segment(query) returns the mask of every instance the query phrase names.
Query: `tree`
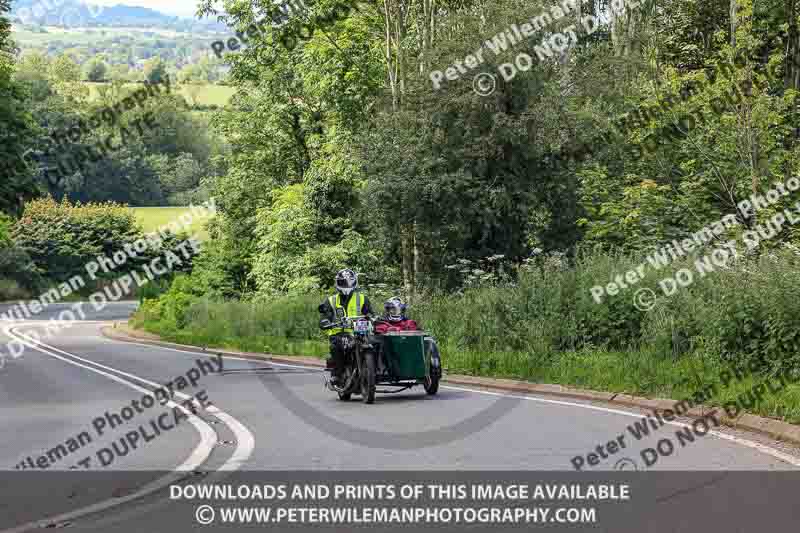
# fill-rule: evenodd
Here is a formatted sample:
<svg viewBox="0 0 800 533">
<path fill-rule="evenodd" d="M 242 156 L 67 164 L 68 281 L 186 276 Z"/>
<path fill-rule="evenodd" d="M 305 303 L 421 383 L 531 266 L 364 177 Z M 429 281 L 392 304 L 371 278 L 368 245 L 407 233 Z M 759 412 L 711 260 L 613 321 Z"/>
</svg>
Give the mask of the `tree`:
<svg viewBox="0 0 800 533">
<path fill-rule="evenodd" d="M 10 10 L 9 0 L 0 0 L 0 212 L 19 213 L 23 207 L 23 201 L 38 194 L 38 189 L 33 179 L 32 172 L 25 161 L 24 157 L 34 135 L 35 127 L 31 116 L 27 108 L 28 96 L 21 86 L 12 79 L 14 67 L 14 57 L 11 53 L 12 44 L 9 25 L 6 15 Z"/>
<path fill-rule="evenodd" d="M 85 65 L 86 80 L 93 82 L 100 82 L 106 80 L 108 73 L 108 67 L 107 63 L 98 57 L 94 57 Z"/>
<path fill-rule="evenodd" d="M 126 82 L 131 81 L 131 74 L 130 70 L 128 66 L 123 64 L 124 65 L 114 65 L 109 69 L 108 78 L 115 82 Z"/>
<path fill-rule="evenodd" d="M 163 83 L 167 77 L 167 68 L 163 61 L 158 57 L 156 57 L 147 61 L 144 66 L 144 72 L 145 80 L 151 83 Z"/>
<path fill-rule="evenodd" d="M 48 73 L 50 70 L 50 62 L 45 55 L 35 52 L 31 52 L 24 55 L 18 63 L 15 73 L 15 79 L 28 86 L 35 101 L 36 100 L 44 100 L 52 91 L 51 83 L 48 77 Z"/>
<path fill-rule="evenodd" d="M 550 0 L 382 0 L 322 28 L 317 24 L 335 0 L 318 0 L 307 14 L 288 14 L 284 24 L 250 37 L 247 47 L 230 56 L 230 83 L 240 88 L 232 106 L 214 119 L 233 147 L 225 159 L 227 171 L 214 178 L 214 192 L 224 216 L 217 229 L 229 243 L 242 244 L 235 263 L 264 291 L 296 289 L 326 282 L 330 260 L 350 261 L 364 239 L 375 253 L 371 268 L 389 274 L 400 270 L 407 292 L 456 284 L 447 267 L 462 259 L 476 265 L 484 258 L 500 256 L 519 264 L 537 248 L 572 252 L 583 246 L 640 251 L 678 238 L 729 212 L 756 190 L 800 171 L 798 94 L 800 45 L 797 0 L 643 0 L 626 12 L 608 10 L 619 2 L 554 2 Z M 532 38 L 515 40 L 505 52 L 485 49 L 480 67 L 462 76 L 463 59 L 493 35 L 513 36 L 512 26 L 546 11 L 554 15 Z M 240 32 L 273 12 L 269 2 L 225 1 L 226 20 Z M 534 63 L 509 80 L 497 70 L 523 51 Z M 472 82 L 478 72 L 494 73 L 493 94 L 477 95 Z M 453 67 L 441 89 L 431 87 L 431 72 Z M 570 45 L 547 53 L 557 33 Z M 194 70 L 186 68 L 183 79 L 192 79 Z"/>
<path fill-rule="evenodd" d="M 191 153 L 181 153 L 176 158 L 171 158 L 163 153 L 152 157 L 150 164 L 157 172 L 162 189 L 169 202 L 174 205 L 185 205 L 184 199 L 191 195 L 190 193 L 199 187 L 203 172 L 202 166 L 196 161 Z"/>
<path fill-rule="evenodd" d="M 68 54 L 61 54 L 54 60 L 52 62 L 50 66 L 49 76 L 53 81 L 58 83 L 73 82 L 78 82 L 81 78 L 81 73 L 80 68 L 74 60 Z"/>
</svg>

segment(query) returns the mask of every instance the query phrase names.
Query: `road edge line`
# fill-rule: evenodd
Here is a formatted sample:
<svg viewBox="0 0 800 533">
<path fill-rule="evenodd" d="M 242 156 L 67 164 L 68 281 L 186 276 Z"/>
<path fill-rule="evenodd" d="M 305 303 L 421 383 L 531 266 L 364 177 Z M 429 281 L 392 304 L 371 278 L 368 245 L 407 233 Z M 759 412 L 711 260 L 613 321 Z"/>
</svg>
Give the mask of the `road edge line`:
<svg viewBox="0 0 800 533">
<path fill-rule="evenodd" d="M 671 408 L 678 402 L 674 400 L 645 398 L 619 393 L 614 393 L 571 388 L 563 385 L 547 384 L 521 383 L 517 381 L 492 378 L 455 375 L 444 375 L 443 383 L 492 389 L 506 392 L 536 394 L 599 402 L 648 410 Z M 719 419 L 720 423 L 730 428 L 744 430 L 800 446 L 800 426 L 747 413 L 743 413 L 735 419 L 723 414 Z M 123 328 L 116 327 L 119 322 L 114 322 L 114 327 L 102 327 L 101 332 L 106 338 L 127 342 L 134 342 L 175 349 L 207 350 L 201 347 L 169 342 L 135 335 L 138 331 L 123 324 Z M 299 364 L 324 368 L 324 362 L 303 356 L 285 356 L 209 348 L 209 352 L 249 359 Z M 721 408 L 702 405 L 694 407 L 686 413 L 691 416 L 701 417 L 713 412 L 719 412 Z"/>
<path fill-rule="evenodd" d="M 172 404 L 187 413 L 189 420 L 197 429 L 200 434 L 200 443 L 186 460 L 170 473 L 149 483 L 133 494 L 96 503 L 83 508 L 19 525 L 0 533 L 19 533 L 43 527 L 43 524 L 69 521 L 81 517 L 96 514 L 139 499 L 180 481 L 207 461 L 219 440 L 217 432 L 202 418 L 189 412 L 188 409 L 170 400 L 166 405 Z M 39 325 L 25 322 L 9 323 L 3 330 L 6 335 L 19 341 L 24 345 L 67 363 L 83 368 L 143 393 L 153 392 L 125 379 L 122 376 L 156 387 L 161 385 L 145 378 L 78 356 L 36 340 L 21 332 L 14 332 L 15 328 L 27 325 Z M 237 447 L 233 454 L 214 472 L 208 474 L 210 478 L 237 470 L 248 460 L 255 448 L 255 440 L 251 432 L 237 419 L 212 404 L 206 410 L 225 424 L 233 432 L 237 439 Z M 198 456 L 198 452 L 208 437 L 208 432 L 213 435 L 213 443 L 205 446 L 203 458 Z M 190 399 L 188 395 L 176 391 L 175 395 Z M 207 428 L 204 433 L 199 423 Z M 67 357 L 72 357 L 84 363 L 73 360 Z M 94 368 L 85 363 L 101 367 Z M 121 374 L 115 375 L 104 370 Z M 195 460 L 190 463 L 191 458 L 196 456 Z M 96 321 L 103 324 L 108 322 Z"/>
<path fill-rule="evenodd" d="M 211 426 L 201 418 L 189 413 L 188 418 L 190 422 L 197 430 L 200 435 L 200 442 L 186 460 L 170 473 L 149 483 L 134 493 L 120 498 L 115 498 L 101 501 L 79 509 L 21 524 L 10 529 L 1 530 L 0 533 L 19 533 L 30 530 L 43 528 L 48 524 L 70 521 L 80 517 L 99 513 L 129 502 L 134 501 L 183 479 L 188 474 L 208 460 L 218 440 L 218 436 Z M 39 351 L 47 355 L 98 374 L 142 393 L 153 392 L 119 377 L 74 361 L 54 353 L 50 353 L 47 349 L 34 343 L 28 341 L 26 335 L 20 335 L 12 331 L 16 326 L 12 325 L 4 328 L 4 333 L 32 349 Z M 188 413 L 187 409 L 171 400 L 165 405 L 180 408 Z M 206 439 L 213 433 L 213 443 L 209 444 Z M 208 428 L 203 431 L 202 426 Z"/>
</svg>

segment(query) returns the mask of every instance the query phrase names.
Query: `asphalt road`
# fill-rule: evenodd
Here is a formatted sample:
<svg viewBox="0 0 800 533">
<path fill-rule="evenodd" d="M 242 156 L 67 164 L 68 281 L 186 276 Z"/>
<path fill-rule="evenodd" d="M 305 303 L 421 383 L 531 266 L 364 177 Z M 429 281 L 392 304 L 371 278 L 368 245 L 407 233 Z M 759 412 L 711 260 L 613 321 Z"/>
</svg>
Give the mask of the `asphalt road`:
<svg viewBox="0 0 800 533">
<path fill-rule="evenodd" d="M 66 306 L 54 306 L 33 321 L 0 322 L 6 363 L 0 372 L 0 469 L 11 471 L 28 468 L 44 455 L 47 472 L 87 466 L 93 471 L 117 472 L 116 487 L 122 475 L 150 482 L 171 471 L 226 472 L 236 470 L 435 470 L 572 471 L 575 456 L 585 458 L 600 445 L 609 457 L 583 469 L 594 472 L 617 469 L 722 471 L 741 470 L 795 470 L 800 464 L 795 451 L 760 437 L 717 428 L 687 444 L 646 469 L 640 452 L 666 436 L 674 438 L 679 426 L 665 426 L 637 442 L 626 427 L 641 419 L 643 413 L 581 402 L 529 396 L 506 397 L 500 394 L 443 385 L 437 397 L 428 397 L 420 388 L 390 396 L 381 394 L 371 407 L 358 401 L 342 402 L 323 388 L 323 374 L 317 369 L 225 358 L 223 370 L 197 376 L 196 385 L 179 388 L 177 379 L 205 362 L 205 368 L 219 368 L 210 353 L 180 351 L 112 340 L 101 335 L 102 322 L 125 319 L 135 308 L 135 303 L 118 303 L 98 312 L 88 312 L 87 321 L 47 334 L 46 321 Z M 203 391 L 213 407 L 198 411 L 198 415 L 174 420 L 176 404 L 144 408 L 112 430 L 105 413 L 118 413 L 168 381 L 172 382 L 177 404 Z M 121 520 L 137 521 L 139 531 L 153 531 L 146 524 L 154 519 L 155 495 L 76 519 L 84 530 L 104 531 Z M 70 473 L 53 484 L 51 507 L 61 513 L 108 499 L 101 489 L 66 496 Z M 163 414 L 166 429 L 146 443 L 137 437 L 137 447 L 124 446 L 127 433 Z M 5 512 L 15 511 L 10 523 L 18 524 L 43 518 L 34 507 L 5 505 Z M 11 358 L 6 343 L 13 339 L 27 344 L 20 358 Z M 625 445 L 610 453 L 608 443 L 617 441 L 620 434 Z M 61 445 L 68 451 L 47 459 L 48 452 Z M 102 448 L 108 464 L 103 466 L 97 452 Z M 91 442 L 79 441 L 80 434 L 91 436 Z M 28 492 L 14 495 L 22 501 Z"/>
</svg>

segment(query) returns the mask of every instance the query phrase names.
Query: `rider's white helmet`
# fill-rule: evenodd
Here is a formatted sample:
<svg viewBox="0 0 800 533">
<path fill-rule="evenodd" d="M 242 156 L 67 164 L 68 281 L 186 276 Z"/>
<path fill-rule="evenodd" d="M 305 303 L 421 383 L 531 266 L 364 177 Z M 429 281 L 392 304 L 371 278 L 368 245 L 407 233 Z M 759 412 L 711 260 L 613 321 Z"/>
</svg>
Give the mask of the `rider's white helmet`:
<svg viewBox="0 0 800 533">
<path fill-rule="evenodd" d="M 346 296 L 350 295 L 358 286 L 358 280 L 357 275 L 352 269 L 343 269 L 338 272 L 335 279 L 335 284 L 337 291 Z"/>
</svg>

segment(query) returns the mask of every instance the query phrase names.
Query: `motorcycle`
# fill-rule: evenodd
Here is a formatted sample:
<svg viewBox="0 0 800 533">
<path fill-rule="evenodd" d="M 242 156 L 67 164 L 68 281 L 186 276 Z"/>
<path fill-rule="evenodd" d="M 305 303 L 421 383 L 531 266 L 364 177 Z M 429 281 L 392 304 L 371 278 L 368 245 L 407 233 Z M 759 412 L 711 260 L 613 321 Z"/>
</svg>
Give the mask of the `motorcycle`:
<svg viewBox="0 0 800 533">
<path fill-rule="evenodd" d="M 349 401 L 352 395 L 361 393 L 363 402 L 369 404 L 374 403 L 376 391 L 376 363 L 375 349 L 370 339 L 374 331 L 373 320 L 365 316 L 355 316 L 353 317 L 340 317 L 339 321 L 328 325 L 324 330 L 341 329 L 345 334 L 340 336 L 346 358 L 340 385 L 335 384 L 330 379 L 326 379 L 326 387 L 338 394 L 340 400 Z"/>
<path fill-rule="evenodd" d="M 434 338 L 422 331 L 394 332 L 376 336 L 374 332 L 374 319 L 364 316 L 340 317 L 338 322 L 328 324 L 324 329 L 341 329 L 343 334 L 340 338 L 346 355 L 340 384 L 334 384 L 330 379 L 326 379 L 326 388 L 337 393 L 340 400 L 347 401 L 355 394 L 360 394 L 364 403 L 374 404 L 376 393 L 397 393 L 422 384 L 427 394 L 432 396 L 437 394 L 442 373 L 440 356 Z M 378 384 L 395 387 L 393 390 L 377 389 Z"/>
</svg>

